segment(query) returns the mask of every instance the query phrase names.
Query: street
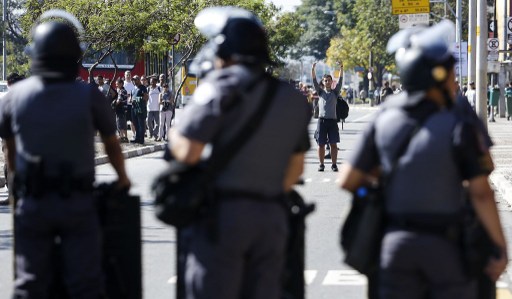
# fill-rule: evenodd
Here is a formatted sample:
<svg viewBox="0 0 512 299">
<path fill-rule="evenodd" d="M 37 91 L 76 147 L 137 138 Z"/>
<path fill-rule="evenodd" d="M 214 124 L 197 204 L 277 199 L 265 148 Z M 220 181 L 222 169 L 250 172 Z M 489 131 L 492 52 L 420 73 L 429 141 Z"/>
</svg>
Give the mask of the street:
<svg viewBox="0 0 512 299">
<path fill-rule="evenodd" d="M 326 160 L 326 172 L 317 172 L 318 160 L 316 152 L 316 144 L 312 138 L 312 147 L 307 154 L 304 177 L 305 185 L 296 187 L 307 201 L 316 203 L 316 210 L 307 220 L 307 249 L 305 278 L 307 285 L 307 298 L 319 299 L 323 298 L 330 299 L 334 298 L 355 299 L 365 298 L 366 279 L 343 264 L 339 241 L 340 226 L 350 206 L 350 195 L 336 187 L 337 173 L 332 172 Z M 127 168 L 132 184 L 131 193 L 141 195 L 142 230 L 143 240 L 143 275 L 144 299 L 174 298 L 175 276 L 175 239 L 174 230 L 158 221 L 153 214 L 152 200 L 149 188 L 154 176 L 166 166 L 161 158 L 162 151 L 153 154 L 127 159 Z M 2 267 L 0 274 L 0 298 L 7 298 L 12 292 L 12 237 L 10 208 L 0 206 L 0 263 Z M 358 136 L 371 119 L 376 110 L 371 108 L 352 108 L 341 135 L 339 159 L 342 164 L 353 149 Z M 512 234 L 512 209 L 498 198 L 501 213 L 507 238 Z M 114 179 L 114 172 L 109 163 L 96 167 L 96 176 L 98 181 L 110 181 Z M 500 289 L 499 299 L 512 298 L 506 288 L 509 283 L 505 277 L 497 284 Z M 312 136 L 316 126 L 316 120 L 312 120 L 310 127 L 310 135 Z M 5 198 L 6 194 L 3 189 L 0 198 Z"/>
</svg>

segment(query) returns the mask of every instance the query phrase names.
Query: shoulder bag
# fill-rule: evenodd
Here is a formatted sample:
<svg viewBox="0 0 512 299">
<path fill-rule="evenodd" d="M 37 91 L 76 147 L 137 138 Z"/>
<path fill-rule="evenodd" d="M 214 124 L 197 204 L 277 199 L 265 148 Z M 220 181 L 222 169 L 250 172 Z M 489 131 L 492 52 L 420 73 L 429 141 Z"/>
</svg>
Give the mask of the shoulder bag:
<svg viewBox="0 0 512 299">
<path fill-rule="evenodd" d="M 213 186 L 212 182 L 216 174 L 220 172 L 225 167 L 256 131 L 270 107 L 272 99 L 277 91 L 278 81 L 275 79 L 267 77 L 268 85 L 264 94 L 260 105 L 246 123 L 242 129 L 236 134 L 234 138 L 219 150 L 214 149 L 210 160 L 205 163 L 201 163 L 194 165 L 189 165 L 176 161 L 171 161 L 168 168 L 156 178 L 152 185 L 152 190 L 155 197 L 155 212 L 157 218 L 167 224 L 180 228 L 188 226 L 194 222 L 201 215 L 205 214 L 212 203 Z"/>
</svg>

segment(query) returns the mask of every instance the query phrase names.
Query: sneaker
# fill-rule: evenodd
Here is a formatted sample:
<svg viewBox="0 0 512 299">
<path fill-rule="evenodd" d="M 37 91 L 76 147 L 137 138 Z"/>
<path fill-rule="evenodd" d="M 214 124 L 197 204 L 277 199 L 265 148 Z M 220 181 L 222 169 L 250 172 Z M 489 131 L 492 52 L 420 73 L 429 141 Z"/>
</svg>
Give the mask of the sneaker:
<svg viewBox="0 0 512 299">
<path fill-rule="evenodd" d="M 320 164 L 320 165 L 318 169 L 319 172 L 323 172 L 325 168 L 324 164 Z"/>
<path fill-rule="evenodd" d="M 338 172 L 338 168 L 336 164 L 332 164 L 331 169 L 333 170 L 331 171 Z"/>
<path fill-rule="evenodd" d="M 329 153 L 327 154 L 326 154 L 324 158 L 326 159 L 330 159 L 331 157 L 330 153 Z"/>
</svg>

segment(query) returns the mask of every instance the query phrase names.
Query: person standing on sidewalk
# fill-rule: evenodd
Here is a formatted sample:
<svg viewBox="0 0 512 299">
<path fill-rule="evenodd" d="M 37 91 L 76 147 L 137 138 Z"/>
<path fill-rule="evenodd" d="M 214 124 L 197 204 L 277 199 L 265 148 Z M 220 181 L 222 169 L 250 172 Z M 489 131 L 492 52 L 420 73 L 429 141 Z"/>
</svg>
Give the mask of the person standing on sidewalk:
<svg viewBox="0 0 512 299">
<path fill-rule="evenodd" d="M 330 145 L 330 152 L 332 164 L 331 168 L 334 172 L 338 171 L 337 162 L 337 155 L 338 150 L 337 145 L 340 141 L 339 129 L 337 124 L 336 105 L 337 101 L 342 86 L 343 76 L 343 66 L 340 62 L 340 76 L 334 89 L 332 89 L 333 78 L 329 74 L 324 75 L 321 82 L 323 87 L 320 86 L 316 77 L 316 61 L 312 66 L 312 76 L 314 88 L 317 92 L 318 95 L 319 117 L 315 134 L 317 138 L 318 148 L 319 166 L 318 171 L 323 172 L 325 168 L 324 164 L 325 152 L 325 147 L 328 141 Z"/>
<path fill-rule="evenodd" d="M 52 274 L 59 263 L 55 263 L 55 245 L 58 239 L 61 245 L 59 257 L 62 261 L 65 285 L 70 298 L 101 298 L 104 290 L 100 235 L 100 225 L 93 195 L 93 183 L 95 179 L 94 146 L 95 130 L 99 131 L 108 156 L 118 176 L 117 188 L 129 189 L 130 183 L 125 170 L 124 160 L 116 133 L 116 128 L 112 109 L 96 86 L 74 81 L 79 71 L 82 52 L 75 30 L 67 23 L 60 21 L 49 21 L 38 24 L 32 31 L 32 43 L 28 49 L 31 60 L 31 77 L 16 84 L 5 97 L 0 110 L 0 136 L 6 140 L 9 170 L 13 172 L 14 182 L 11 191 L 16 201 L 14 205 L 14 245 L 16 266 L 13 298 L 47 298 Z M 62 10 L 57 17 L 69 19 L 72 24 L 79 24 L 77 19 Z"/>
<path fill-rule="evenodd" d="M 133 79 L 135 86 L 131 93 L 132 109 L 131 114 L 132 123 L 135 128 L 135 132 L 134 139 L 130 140 L 130 143 L 135 143 L 144 144 L 144 142 L 146 123 L 147 109 L 148 93 L 146 87 L 142 83 L 140 77 L 136 75 Z"/>
<path fill-rule="evenodd" d="M 167 138 L 166 132 L 170 129 L 173 116 L 174 109 L 174 98 L 173 94 L 169 89 L 168 83 L 162 83 L 162 90 L 159 95 L 160 113 L 160 129 L 159 136 L 157 141 L 166 140 Z"/>
<path fill-rule="evenodd" d="M 396 63 L 401 75 L 404 92 L 389 98 L 365 132 L 348 163 L 344 165 L 340 177 L 340 187 L 354 193 L 370 182 L 375 182 L 378 172 L 384 181 L 386 224 L 380 255 L 380 263 L 377 277 L 372 278 L 378 290 L 370 288 L 370 294 L 381 299 L 440 298 L 453 298 L 476 299 L 476 277 L 465 271 L 468 264 L 464 259 L 464 252 L 461 248 L 461 224 L 463 219 L 465 187 L 476 214 L 495 247 L 496 255 L 490 258 L 483 272 L 493 281 L 497 280 L 508 264 L 507 247 L 493 193 L 488 181 L 493 165 L 488 148 L 490 142 L 467 104 L 466 108 L 458 106 L 454 66 L 456 61 L 451 50 L 452 42 L 447 37 L 454 36 L 455 28 L 452 22 L 444 21 L 428 29 L 401 31 L 392 37 L 388 43 L 389 53 L 396 52 Z M 418 180 L 420 176 L 428 179 Z"/>
<path fill-rule="evenodd" d="M 148 90 L 148 97 L 147 108 L 148 112 L 147 119 L 147 123 L 149 134 L 149 139 L 154 138 L 155 141 L 157 141 L 159 133 L 160 119 L 160 107 L 159 100 L 160 94 L 163 88 L 157 85 L 157 81 L 158 81 L 156 77 L 152 77 L 150 83 Z"/>
<path fill-rule="evenodd" d="M 212 184 L 216 194 L 215 216 L 202 217 L 185 230 L 192 235 L 186 260 L 186 299 L 277 299 L 282 298 L 282 282 L 287 240 L 289 231 L 286 212 L 282 205 L 285 195 L 298 180 L 303 170 L 305 153 L 309 147 L 307 128 L 311 115 L 310 107 L 302 95 L 289 84 L 270 77 L 265 71 L 265 67 L 270 61 L 267 36 L 260 20 L 251 12 L 236 7 L 212 7 L 201 11 L 195 20 L 196 27 L 210 40 L 196 58 L 199 67 L 215 66 L 206 76 L 194 94 L 192 101 L 185 109 L 181 120 L 170 132 L 170 149 L 176 160 L 189 164 L 199 163 L 205 145 L 211 144 L 213 153 L 231 140 L 262 105 L 270 105 L 255 133 L 250 138 L 232 158 L 227 166 L 217 174 Z M 264 156 L 266 159 L 254 159 L 255 155 Z"/>
</svg>

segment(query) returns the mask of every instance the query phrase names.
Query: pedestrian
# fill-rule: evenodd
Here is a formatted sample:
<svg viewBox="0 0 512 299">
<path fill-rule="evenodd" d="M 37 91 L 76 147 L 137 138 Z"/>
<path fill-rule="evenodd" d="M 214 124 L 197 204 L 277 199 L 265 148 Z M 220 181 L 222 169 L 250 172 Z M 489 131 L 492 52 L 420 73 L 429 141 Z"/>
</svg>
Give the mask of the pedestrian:
<svg viewBox="0 0 512 299">
<path fill-rule="evenodd" d="M 488 179 L 493 167 L 489 151 L 490 139 L 468 105 L 462 101 L 457 101 L 454 66 L 456 61 L 451 51 L 452 42 L 445 38 L 456 33 L 451 21 L 443 21 L 432 28 L 398 32 L 388 43 L 388 52 L 396 52 L 396 62 L 403 85 L 403 92 L 388 99 L 379 113 L 364 133 L 361 142 L 341 171 L 340 187 L 354 193 L 369 182 L 375 181 L 377 175 L 384 179 L 385 209 L 386 222 L 380 255 L 380 261 L 376 281 L 377 289 L 370 289 L 371 295 L 381 299 L 422 298 L 476 298 L 476 280 L 465 271 L 468 264 L 463 261 L 464 253 L 460 248 L 463 202 L 465 185 L 477 215 L 496 248 L 497 256 L 490 259 L 484 273 L 495 282 L 505 269 L 507 262 L 507 247 L 493 195 Z M 419 176 L 429 179 L 418 180 Z"/>
<path fill-rule="evenodd" d="M 135 127 L 135 133 L 134 138 L 129 143 L 135 143 L 144 144 L 144 141 L 146 125 L 147 110 L 148 94 L 146 87 L 142 84 L 140 76 L 135 75 L 133 79 L 135 86 L 131 93 L 132 105 L 131 117 L 133 126 Z"/>
<path fill-rule="evenodd" d="M 175 159 L 188 164 L 199 163 L 205 145 L 212 144 L 213 153 L 233 136 L 258 109 L 261 104 L 269 102 L 268 112 L 248 142 L 231 159 L 230 164 L 215 177 L 213 187 L 217 194 L 214 223 L 202 218 L 185 230 L 192 234 L 186 264 L 186 297 L 190 299 L 237 299 L 242 298 L 265 299 L 281 299 L 281 285 L 288 232 L 287 215 L 280 203 L 284 193 L 290 190 L 302 173 L 305 152 L 310 148 L 307 128 L 311 114 L 309 106 L 300 92 L 286 82 L 277 81 L 265 73 L 265 65 L 270 63 L 268 41 L 263 26 L 254 14 L 240 8 L 230 7 L 213 7 L 201 11 L 195 21 L 196 26 L 210 41 L 200 53 L 211 53 L 213 56 L 198 56 L 198 66 L 216 66 L 205 77 L 193 96 L 192 102 L 187 105 L 179 122 L 171 129 L 169 146 Z M 253 159 L 259 155 L 266 159 Z M 273 96 L 263 97 L 271 92 Z M 213 24 L 223 24 L 219 28 Z"/>
<path fill-rule="evenodd" d="M 507 116 L 507 120 L 510 120 L 512 116 L 512 85 L 509 81 L 506 85 L 505 91 L 506 107 Z"/>
<path fill-rule="evenodd" d="M 159 134 L 160 118 L 160 106 L 159 99 L 162 88 L 159 86 L 157 86 L 157 78 L 153 76 L 150 80 L 150 85 L 148 89 L 147 116 L 148 136 L 151 140 L 153 137 L 156 142 Z"/>
<path fill-rule="evenodd" d="M 126 116 L 127 122 L 130 122 L 130 128 L 132 132 L 133 136 L 135 136 L 136 131 L 132 119 L 132 100 L 131 96 L 132 92 L 135 87 L 135 85 L 132 80 L 132 76 L 131 71 L 126 70 L 124 74 L 124 81 L 123 86 L 126 91 L 127 91 L 128 97 L 128 101 L 126 107 Z"/>
<path fill-rule="evenodd" d="M 330 145 L 330 152 L 332 164 L 331 167 L 332 171 L 338 171 L 337 162 L 337 145 L 340 141 L 339 130 L 337 123 L 336 106 L 337 100 L 341 89 L 343 78 L 341 77 L 343 73 L 343 66 L 340 62 L 340 76 L 334 89 L 332 89 L 333 77 L 327 74 L 323 76 L 322 81 L 323 87 L 321 87 L 317 81 L 315 68 L 316 66 L 316 61 L 312 66 L 312 76 L 314 87 L 317 92 L 319 98 L 318 102 L 319 110 L 319 117 L 315 134 L 317 138 L 318 148 L 319 166 L 318 171 L 323 172 L 325 168 L 324 164 L 325 152 L 325 146 L 328 140 Z"/>
<path fill-rule="evenodd" d="M 118 96 L 113 105 L 116 117 L 116 121 L 118 132 L 119 132 L 120 142 L 125 143 L 129 142 L 127 134 L 126 106 L 128 99 L 128 94 L 124 86 L 124 82 L 120 77 L 116 82 L 117 92 Z"/>
<path fill-rule="evenodd" d="M 158 81 L 157 86 L 162 87 L 166 82 L 167 84 L 165 73 L 164 75 L 163 73 L 159 75 L 159 83 Z"/>
<path fill-rule="evenodd" d="M 361 89 L 359 95 L 359 97 L 363 104 L 364 104 L 366 100 L 367 94 L 365 89 Z"/>
<path fill-rule="evenodd" d="M 171 122 L 173 117 L 174 107 L 175 106 L 173 93 L 169 90 L 169 86 L 167 83 L 163 83 L 163 89 L 159 95 L 160 115 L 160 132 L 157 141 L 166 140 L 166 133 L 171 127 Z"/>
<path fill-rule="evenodd" d="M 394 93 L 393 89 L 389 86 L 389 82 L 385 81 L 384 83 L 384 87 L 381 89 L 380 94 L 380 103 L 381 103 L 385 102 L 386 98 L 390 95 L 394 94 Z"/>
<path fill-rule="evenodd" d="M 97 129 L 100 133 L 109 159 L 118 176 L 117 188 L 127 189 L 131 186 L 124 167 L 124 160 L 116 134 L 116 129 L 112 110 L 97 87 L 75 81 L 81 66 L 82 49 L 74 29 L 67 23 L 56 21 L 46 21 L 38 24 L 32 31 L 32 43 L 27 50 L 31 59 L 31 77 L 16 84 L 6 96 L 0 110 L 0 136 L 6 139 L 9 170 L 15 173 L 13 192 L 16 201 L 14 205 L 14 245 L 16 277 L 13 298 L 48 298 L 49 285 L 56 267 L 60 267 L 70 298 L 102 298 L 104 293 L 100 236 L 100 225 L 93 196 L 93 184 L 95 177 L 94 148 L 94 134 Z M 55 243 L 60 242 L 59 258 L 63 263 L 55 263 Z M 63 11 L 59 11 L 58 18 L 73 17 Z"/>
<path fill-rule="evenodd" d="M 4 171 L 4 180 L 5 180 L 1 186 L 2 187 L 6 186 L 7 188 L 9 184 L 9 177 L 10 171 L 9 173 L 7 162 L 8 164 L 8 158 L 6 152 L 6 144 L 4 139 L 1 140 L 2 151 L 4 158 L 3 173 Z M 16 83 L 25 79 L 25 77 L 16 73 L 11 73 L 7 76 L 6 80 L 8 91 L 9 93 L 9 89 Z M 10 204 L 10 200 L 8 196 L 6 199 L 0 200 L 0 206 L 6 206 Z M 0 102 L 2 100 L 3 96 L 0 98 Z"/>
</svg>

